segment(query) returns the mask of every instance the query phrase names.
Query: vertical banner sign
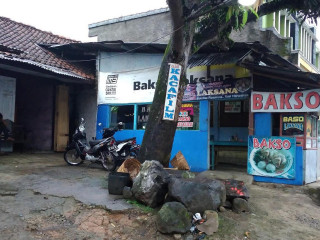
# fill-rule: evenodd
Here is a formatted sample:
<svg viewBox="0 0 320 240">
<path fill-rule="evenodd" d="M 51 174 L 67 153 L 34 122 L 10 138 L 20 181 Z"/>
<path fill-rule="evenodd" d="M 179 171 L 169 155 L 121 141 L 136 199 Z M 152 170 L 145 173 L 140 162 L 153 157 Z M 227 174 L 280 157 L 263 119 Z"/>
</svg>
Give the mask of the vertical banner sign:
<svg viewBox="0 0 320 240">
<path fill-rule="evenodd" d="M 275 136 L 267 137 L 249 136 L 248 143 L 248 173 L 252 175 L 256 175 L 260 176 L 280 178 L 291 179 L 295 179 L 295 167 L 296 145 L 296 139 L 292 137 L 281 137 Z"/>
<path fill-rule="evenodd" d="M 173 121 L 174 119 L 176 104 L 177 97 L 178 93 L 179 83 L 181 72 L 181 65 L 172 63 L 169 63 L 170 66 L 168 80 L 166 95 L 164 110 L 163 120 L 166 120 Z"/>
</svg>

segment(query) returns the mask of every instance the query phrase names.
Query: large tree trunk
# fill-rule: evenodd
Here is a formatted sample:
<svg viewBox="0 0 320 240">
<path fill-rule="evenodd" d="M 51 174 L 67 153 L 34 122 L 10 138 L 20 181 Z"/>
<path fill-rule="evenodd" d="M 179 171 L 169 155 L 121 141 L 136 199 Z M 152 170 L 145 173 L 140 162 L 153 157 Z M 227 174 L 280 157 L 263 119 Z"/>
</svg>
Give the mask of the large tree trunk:
<svg viewBox="0 0 320 240">
<path fill-rule="evenodd" d="M 149 115 L 149 119 L 146 128 L 139 156 L 139 161 L 152 160 L 157 160 L 165 166 L 168 166 L 170 159 L 172 146 L 177 125 L 178 118 L 183 96 L 187 81 L 186 76 L 186 69 L 192 44 L 194 33 L 194 21 L 185 22 L 184 12 L 187 2 L 183 0 L 168 0 L 167 2 L 170 9 L 172 19 L 173 31 L 170 42 L 167 46 L 163 59 L 158 77 L 153 101 Z M 162 120 L 163 115 L 169 71 L 169 63 L 176 63 L 182 66 L 179 88 L 175 113 L 174 121 Z"/>
</svg>

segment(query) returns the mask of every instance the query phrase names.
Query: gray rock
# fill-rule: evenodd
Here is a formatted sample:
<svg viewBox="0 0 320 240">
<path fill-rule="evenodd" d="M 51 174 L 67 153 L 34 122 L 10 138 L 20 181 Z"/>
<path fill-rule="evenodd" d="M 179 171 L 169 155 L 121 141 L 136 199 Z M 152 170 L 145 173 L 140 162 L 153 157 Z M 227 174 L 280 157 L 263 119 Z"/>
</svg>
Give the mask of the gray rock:
<svg viewBox="0 0 320 240">
<path fill-rule="evenodd" d="M 123 189 L 123 198 L 126 199 L 133 199 L 133 194 L 130 187 L 125 186 Z"/>
<path fill-rule="evenodd" d="M 187 234 L 184 238 L 184 240 L 193 240 L 194 238 L 192 234 Z"/>
<path fill-rule="evenodd" d="M 182 239 L 182 235 L 180 234 L 175 234 L 173 235 L 174 239 L 178 240 L 181 239 Z"/>
<path fill-rule="evenodd" d="M 248 203 L 245 199 L 239 198 L 235 198 L 232 203 L 232 210 L 237 213 L 246 212 L 250 212 L 250 209 Z"/>
<path fill-rule="evenodd" d="M 168 183 L 170 178 L 168 173 L 164 170 L 162 165 L 157 161 L 153 160 L 151 161 L 146 161 L 142 164 L 140 172 L 134 180 L 132 189 L 131 189 L 134 196 L 137 200 L 151 207 L 157 207 L 163 203 L 168 190 Z"/>
<path fill-rule="evenodd" d="M 218 213 L 214 211 L 210 210 L 206 210 L 204 213 L 204 217 L 206 220 L 205 222 L 197 226 L 197 227 L 200 232 L 204 232 L 208 235 L 212 235 L 214 233 L 218 231 L 219 224 Z"/>
<path fill-rule="evenodd" d="M 219 207 L 219 212 L 225 212 L 227 210 L 222 206 Z"/>
<path fill-rule="evenodd" d="M 216 180 L 209 180 L 205 182 L 196 182 L 182 179 L 172 178 L 169 184 L 168 198 L 173 199 L 180 202 L 185 205 L 188 210 L 194 214 L 198 212 L 202 214 L 206 210 L 217 210 L 218 207 L 223 205 L 226 198 L 226 191 L 224 185 L 220 181 Z"/>
<path fill-rule="evenodd" d="M 182 204 L 178 202 L 167 202 L 169 203 L 165 203 L 157 214 L 156 218 L 156 222 L 157 230 L 161 232 L 162 233 L 185 233 L 190 230 L 191 224 L 191 220 L 192 216 Z"/>
</svg>

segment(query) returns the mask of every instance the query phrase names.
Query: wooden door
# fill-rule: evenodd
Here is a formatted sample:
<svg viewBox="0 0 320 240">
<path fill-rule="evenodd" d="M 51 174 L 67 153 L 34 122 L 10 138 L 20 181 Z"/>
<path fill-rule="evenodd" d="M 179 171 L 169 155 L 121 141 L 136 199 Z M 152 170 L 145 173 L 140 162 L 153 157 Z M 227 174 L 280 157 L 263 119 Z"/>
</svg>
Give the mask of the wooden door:
<svg viewBox="0 0 320 240">
<path fill-rule="evenodd" d="M 2 76 L 0 76 L 0 113 L 2 113 L 5 120 L 9 120 L 14 123 L 15 106 L 16 88 L 16 80 L 17 79 L 8 77 Z M 1 148 L 0 150 L 6 152 L 12 152 L 13 150 L 13 143 L 10 141 L 6 141 L 1 144 Z M 12 130 L 12 126 L 8 124 L 7 127 L 8 127 L 11 132 Z"/>
<path fill-rule="evenodd" d="M 54 145 L 54 150 L 59 152 L 60 151 L 64 151 L 67 145 L 67 144 L 69 137 L 69 91 L 68 86 L 61 85 L 56 87 L 56 97 L 55 118 L 55 124 Z"/>
</svg>

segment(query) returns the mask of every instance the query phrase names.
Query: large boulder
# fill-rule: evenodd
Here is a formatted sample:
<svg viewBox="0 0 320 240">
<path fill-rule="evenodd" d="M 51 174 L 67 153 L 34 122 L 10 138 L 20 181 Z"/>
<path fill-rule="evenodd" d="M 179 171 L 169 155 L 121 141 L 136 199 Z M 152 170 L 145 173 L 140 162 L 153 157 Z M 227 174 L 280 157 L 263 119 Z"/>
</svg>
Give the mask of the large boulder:
<svg viewBox="0 0 320 240">
<path fill-rule="evenodd" d="M 235 198 L 242 198 L 247 200 L 250 197 L 249 192 L 246 186 L 244 181 L 230 178 L 226 179 L 219 178 L 215 173 L 214 171 L 208 171 L 200 173 L 196 176 L 195 181 L 202 182 L 210 180 L 208 179 L 215 180 L 219 180 L 223 182 L 221 183 L 224 183 L 226 190 L 226 199 L 231 201 Z M 246 179 L 246 175 L 241 175 L 241 177 L 247 180 L 247 182 L 250 180 Z"/>
<path fill-rule="evenodd" d="M 198 182 L 176 178 L 172 178 L 169 184 L 168 199 L 174 200 L 180 202 L 185 205 L 188 210 L 194 214 L 198 212 L 202 214 L 206 210 L 216 210 L 223 205 L 226 199 L 226 192 L 224 184 L 217 180 L 207 180 L 204 182 Z"/>
<path fill-rule="evenodd" d="M 235 198 L 242 198 L 247 200 L 250 197 L 249 192 L 243 181 L 240 181 L 232 179 L 226 179 L 228 180 L 223 180 L 224 183 L 226 188 L 226 194 L 227 200 L 232 200 Z"/>
<path fill-rule="evenodd" d="M 234 200 L 233 198 L 232 206 L 232 210 L 237 213 L 248 212 L 250 212 L 250 208 L 247 201 L 245 199 L 241 198 L 235 198 Z"/>
<path fill-rule="evenodd" d="M 156 218 L 156 222 L 157 230 L 161 232 L 162 233 L 186 233 L 191 227 L 191 222 L 192 216 L 182 204 L 178 202 L 169 202 L 165 203 L 157 214 Z"/>
<path fill-rule="evenodd" d="M 154 160 L 150 161 L 145 161 L 141 166 L 141 170 L 137 176 L 134 180 L 132 188 L 132 192 L 135 198 L 146 205 L 152 207 L 157 207 L 163 203 L 168 190 L 168 183 L 170 178 L 168 173 L 164 170 L 162 165 L 157 161 Z"/>
</svg>

